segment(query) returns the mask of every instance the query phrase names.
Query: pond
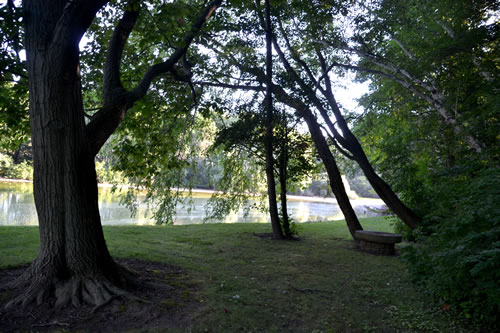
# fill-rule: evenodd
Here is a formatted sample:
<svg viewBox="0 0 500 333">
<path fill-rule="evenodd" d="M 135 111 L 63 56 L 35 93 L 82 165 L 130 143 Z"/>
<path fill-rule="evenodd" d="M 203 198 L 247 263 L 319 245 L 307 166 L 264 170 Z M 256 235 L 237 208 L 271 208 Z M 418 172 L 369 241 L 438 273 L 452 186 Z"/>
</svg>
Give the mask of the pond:
<svg viewBox="0 0 500 333">
<path fill-rule="evenodd" d="M 0 181 L 0 225 L 34 225 L 38 224 L 31 183 L 11 182 Z M 129 210 L 120 203 L 120 193 L 113 193 L 110 187 L 99 187 L 99 205 L 102 223 L 104 225 L 151 225 L 155 224 L 151 217 L 146 204 L 140 200 L 137 215 L 132 218 Z M 323 221 L 344 219 L 335 199 L 328 198 L 318 198 L 290 196 L 288 203 L 289 214 L 297 221 L 301 222 L 310 221 Z M 210 196 L 209 191 L 193 191 L 193 197 L 188 204 L 177 204 L 174 224 L 179 225 L 186 224 L 203 223 L 205 215 L 205 206 Z M 243 210 L 233 212 L 222 221 L 212 221 L 229 223 L 242 222 L 269 222 L 268 214 L 251 208 L 248 215 L 244 216 Z M 383 207 L 382 201 L 378 199 L 363 199 L 361 200 L 353 200 L 352 203 L 359 217 L 375 216 L 379 215 L 371 209 L 379 209 Z"/>
</svg>

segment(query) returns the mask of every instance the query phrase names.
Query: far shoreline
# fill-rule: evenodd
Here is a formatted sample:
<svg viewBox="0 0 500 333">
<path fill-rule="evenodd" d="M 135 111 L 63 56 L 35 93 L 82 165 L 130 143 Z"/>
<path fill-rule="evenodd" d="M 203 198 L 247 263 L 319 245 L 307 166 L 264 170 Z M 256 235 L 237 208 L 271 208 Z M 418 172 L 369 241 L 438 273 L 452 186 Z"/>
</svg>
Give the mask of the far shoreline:
<svg viewBox="0 0 500 333">
<path fill-rule="evenodd" d="M 315 202 L 322 203 L 327 203 L 338 204 L 335 197 L 306 196 L 292 195 L 287 195 L 288 200 L 293 201 Z M 382 199 L 378 198 L 367 198 L 359 197 L 355 199 L 350 199 L 350 201 L 354 203 L 354 206 L 380 206 L 376 208 L 381 208 L 384 206 L 386 206 Z M 211 195 L 217 192 L 217 191 L 206 189 L 180 189 L 178 190 L 185 193 L 189 193 L 189 192 L 201 195 Z M 127 189 L 134 186 L 130 185 L 115 185 L 107 183 L 99 183 L 97 187 L 104 188 L 111 188 L 115 187 L 125 189 Z M 32 183 L 32 180 L 1 178 L 0 176 L 0 182 L 9 183 Z"/>
</svg>

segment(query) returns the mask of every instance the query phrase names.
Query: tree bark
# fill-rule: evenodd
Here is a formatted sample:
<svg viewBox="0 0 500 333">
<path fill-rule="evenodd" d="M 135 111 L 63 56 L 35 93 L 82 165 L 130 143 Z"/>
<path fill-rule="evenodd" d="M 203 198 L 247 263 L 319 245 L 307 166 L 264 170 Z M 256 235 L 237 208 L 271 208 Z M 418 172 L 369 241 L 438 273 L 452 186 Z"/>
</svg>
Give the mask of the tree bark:
<svg viewBox="0 0 500 333">
<path fill-rule="evenodd" d="M 458 138 L 463 137 L 467 142 L 469 147 L 477 153 L 481 153 L 486 145 L 466 130 L 457 120 L 453 112 L 450 112 L 446 106 L 446 98 L 440 90 L 434 83 L 426 83 L 411 74 L 406 70 L 397 66 L 386 59 L 361 50 L 355 49 L 348 47 L 341 48 L 352 52 L 381 68 L 381 70 L 374 70 L 351 65 L 346 65 L 335 62 L 335 66 L 337 66 L 370 73 L 382 76 L 391 79 L 412 92 L 417 96 L 431 105 L 440 115 L 445 124 L 451 127 Z"/>
<path fill-rule="evenodd" d="M 273 236 L 276 239 L 283 239 L 284 237 L 281 227 L 277 206 L 274 172 L 273 141 L 273 123 L 272 82 L 272 30 L 270 14 L 270 5 L 269 0 L 265 0 L 265 7 L 266 33 L 266 98 L 265 96 L 266 128 L 265 146 L 266 154 L 266 172 L 268 193 L 269 207 Z"/>
<path fill-rule="evenodd" d="M 371 185 L 380 197 L 395 214 L 407 225 L 413 229 L 417 228 L 421 219 L 408 207 L 404 204 L 392 190 L 389 185 L 378 176 L 375 172 L 366 156 L 362 147 L 357 139 L 350 130 L 342 114 L 334 97 L 330 79 L 328 75 L 330 69 L 326 67 L 326 62 L 320 51 L 316 50 L 323 73 L 320 80 L 316 80 L 312 72 L 304 61 L 300 59 L 299 55 L 291 49 L 290 44 L 285 36 L 286 45 L 289 47 L 294 59 L 303 67 L 311 80 L 320 91 L 326 99 L 336 119 L 336 123 L 340 128 L 342 134 L 336 129 L 334 124 L 331 120 L 327 111 L 323 106 L 323 104 L 316 95 L 315 90 L 305 83 L 296 73 L 287 61 L 275 39 L 275 47 L 281 57 L 283 63 L 287 70 L 308 96 L 318 110 L 333 136 L 334 142 L 339 149 L 343 154 L 348 155 L 346 150 L 353 155 L 349 157 L 357 161 Z M 326 89 L 322 88 L 320 82 L 324 78 Z M 311 114 L 316 123 L 314 115 Z"/>
<path fill-rule="evenodd" d="M 377 175 L 367 157 L 361 145 L 349 128 L 343 116 L 340 111 L 333 95 L 331 92 L 331 87 L 327 84 L 326 96 L 333 110 L 338 125 L 342 132 L 342 140 L 339 140 L 340 145 L 351 153 L 353 159 L 357 162 L 371 185 L 375 191 L 379 196 L 396 215 L 408 226 L 413 229 L 417 228 L 421 220 L 411 209 L 404 204 L 385 181 L 381 177 Z M 336 139 L 340 134 L 333 127 L 330 121 L 329 126 L 334 133 Z"/>
<path fill-rule="evenodd" d="M 355 230 L 363 230 L 351 205 L 341 178 L 341 175 L 334 158 L 322 133 L 320 125 L 318 124 L 315 116 L 311 110 L 302 102 L 294 99 L 293 101 L 280 86 L 280 88 L 275 89 L 279 91 L 279 95 L 283 98 L 282 102 L 286 104 L 291 103 L 298 113 L 306 122 L 316 147 L 325 166 L 330 180 L 330 184 L 345 218 L 352 237 L 356 240 L 355 235 Z M 294 70 L 286 58 L 279 45 L 276 38 L 271 35 L 271 39 L 276 50 L 286 70 L 293 80 L 294 80 L 303 88 L 320 112 L 324 113 L 325 111 L 315 94 L 309 90 L 307 86 Z"/>
<path fill-rule="evenodd" d="M 375 191 L 384 202 L 397 216 L 405 224 L 412 229 L 415 229 L 420 225 L 421 219 L 415 212 L 403 203 L 388 184 L 376 173 L 367 158 L 360 145 L 360 150 L 356 150 L 359 152 L 353 154 L 356 161 L 362 170 L 364 174 Z"/>
<path fill-rule="evenodd" d="M 287 139 L 287 134 L 285 134 L 282 146 L 280 147 L 281 149 L 279 160 L 279 171 L 280 193 L 280 197 L 282 217 L 282 223 L 284 238 L 290 239 L 292 236 L 290 228 L 290 224 L 289 219 L 287 208 L 287 176 L 288 154 L 288 145 L 286 141 Z M 286 122 L 285 125 L 286 128 Z"/>
<path fill-rule="evenodd" d="M 77 305 L 84 301 L 98 306 L 117 293 L 118 287 L 125 287 L 127 279 L 125 271 L 114 262 L 107 249 L 101 226 L 98 205 L 98 197 L 94 158 L 90 151 L 86 135 L 79 72 L 79 38 L 65 38 L 57 26 L 68 7 L 65 2 L 25 1 L 26 50 L 29 79 L 30 120 L 33 149 L 34 179 L 34 198 L 39 220 L 40 236 L 40 253 L 28 269 L 13 285 L 27 285 L 26 292 L 10 302 L 7 306 L 24 305 L 36 301 L 41 304 L 55 292 L 56 305 L 64 305 L 70 302 Z"/>
</svg>

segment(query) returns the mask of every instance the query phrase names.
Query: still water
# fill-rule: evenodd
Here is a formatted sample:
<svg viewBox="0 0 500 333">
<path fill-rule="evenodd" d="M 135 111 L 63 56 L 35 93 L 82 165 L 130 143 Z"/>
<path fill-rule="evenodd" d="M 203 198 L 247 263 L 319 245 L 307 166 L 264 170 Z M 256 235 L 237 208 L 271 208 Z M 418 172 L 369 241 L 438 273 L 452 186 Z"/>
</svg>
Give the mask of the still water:
<svg viewBox="0 0 500 333">
<path fill-rule="evenodd" d="M 37 215 L 34 203 L 31 183 L 0 182 L 0 225 L 38 225 Z M 150 225 L 154 224 L 146 205 L 140 199 L 137 215 L 132 218 L 129 210 L 120 203 L 120 193 L 112 193 L 110 188 L 99 187 L 99 207 L 103 225 Z M 310 221 L 342 220 L 343 216 L 337 204 L 332 199 L 293 197 L 288 203 L 289 214 L 297 221 L 301 222 Z M 202 223 L 205 216 L 205 206 L 210 195 L 206 193 L 193 193 L 193 197 L 188 204 L 176 206 L 176 215 L 173 223 L 177 225 L 185 224 Z M 244 216 L 243 210 L 233 212 L 222 221 L 212 221 L 229 223 L 242 222 L 269 222 L 268 214 L 252 209 L 248 215 Z M 357 200 L 351 201 L 359 217 L 378 215 L 367 207 L 379 208 L 383 205 L 377 198 L 367 200 Z"/>
</svg>

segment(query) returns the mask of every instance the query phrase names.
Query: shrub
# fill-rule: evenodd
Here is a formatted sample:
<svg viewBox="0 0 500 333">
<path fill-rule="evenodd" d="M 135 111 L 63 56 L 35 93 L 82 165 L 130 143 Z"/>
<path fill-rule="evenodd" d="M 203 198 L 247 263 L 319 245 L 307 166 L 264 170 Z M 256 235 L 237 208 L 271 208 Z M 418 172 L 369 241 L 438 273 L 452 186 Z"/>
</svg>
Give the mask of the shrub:
<svg viewBox="0 0 500 333">
<path fill-rule="evenodd" d="M 464 177 L 462 172 L 451 181 L 436 188 L 435 195 L 441 195 L 434 212 L 425 217 L 425 235 L 414 234 L 417 238 L 417 243 L 402 250 L 403 258 L 407 263 L 413 278 L 444 303 L 449 305 L 489 330 L 499 329 L 500 317 L 500 205 L 500 179 L 496 167 L 479 172 L 471 177 Z"/>
<path fill-rule="evenodd" d="M 28 162 L 24 161 L 18 164 L 14 164 L 14 163 L 11 157 L 5 154 L 0 153 L 0 177 L 3 177 L 13 179 L 18 179 L 33 180 L 33 168 Z"/>
<path fill-rule="evenodd" d="M 5 154 L 0 153 L 0 177 L 8 177 L 8 173 L 13 164 L 13 161 L 11 157 Z"/>
<path fill-rule="evenodd" d="M 114 170 L 113 168 L 104 162 L 96 162 L 95 165 L 97 175 L 99 183 L 106 183 L 120 185 L 124 184 L 128 184 L 128 180 L 123 174 L 123 172 Z"/>
<path fill-rule="evenodd" d="M 25 161 L 22 161 L 24 162 L 18 164 L 14 164 L 8 173 L 8 178 L 17 179 L 33 180 L 33 166 L 29 164 Z"/>
</svg>

